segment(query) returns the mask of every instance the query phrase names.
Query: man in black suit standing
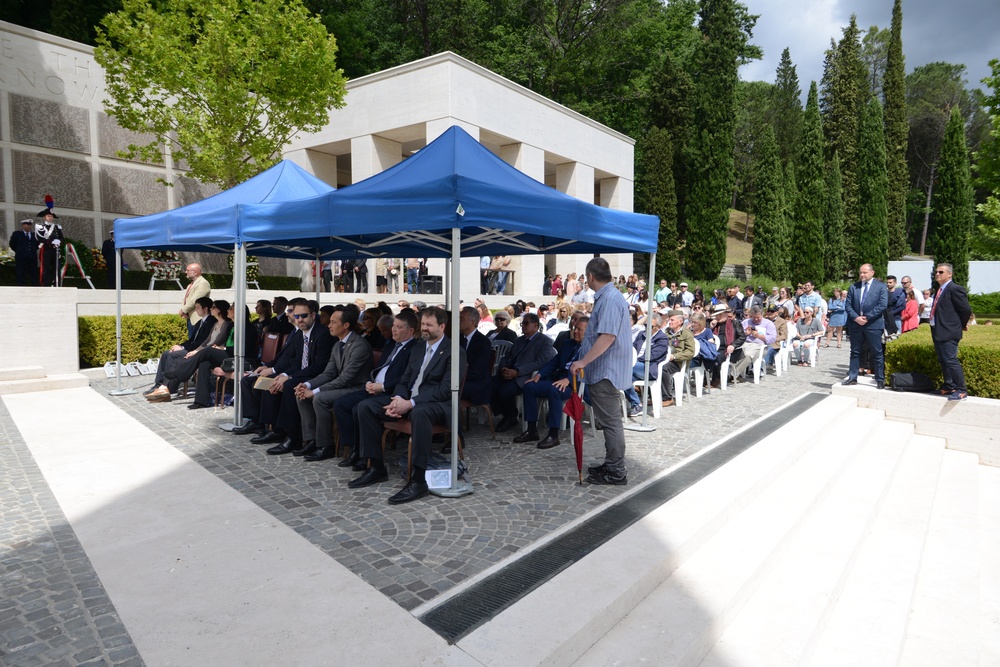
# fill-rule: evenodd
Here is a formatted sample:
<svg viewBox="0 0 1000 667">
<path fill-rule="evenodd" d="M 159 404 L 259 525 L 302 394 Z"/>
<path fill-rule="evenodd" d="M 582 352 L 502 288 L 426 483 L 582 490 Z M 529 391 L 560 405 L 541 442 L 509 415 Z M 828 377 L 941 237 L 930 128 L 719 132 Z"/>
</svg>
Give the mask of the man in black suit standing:
<svg viewBox="0 0 1000 667">
<path fill-rule="evenodd" d="M 21 221 L 22 230 L 13 232 L 8 246 L 15 252 L 16 276 L 16 282 L 18 286 L 38 286 L 39 282 L 38 267 L 38 240 L 34 233 L 32 220 L 26 219 Z"/>
<path fill-rule="evenodd" d="M 102 246 L 101 253 L 106 265 L 107 277 L 107 289 L 116 289 L 116 249 L 114 237 L 114 230 L 112 229 L 110 233 L 110 237 L 103 242 Z"/>
<path fill-rule="evenodd" d="M 372 371 L 370 380 L 363 389 L 339 398 L 334 405 L 340 446 L 349 448 L 349 455 L 337 463 L 338 467 L 351 467 L 357 471 L 364 471 L 368 464 L 361 458 L 357 440 L 358 405 L 368 398 L 385 395 L 392 396 L 408 365 L 411 350 L 414 346 L 414 337 L 419 326 L 416 314 L 411 310 L 405 309 L 393 318 L 391 339 L 383 351 L 379 366 Z M 336 454 L 336 446 L 331 442 L 318 452 L 305 457 L 305 461 L 318 461 L 330 458 Z"/>
<path fill-rule="evenodd" d="M 949 401 L 959 401 L 968 398 L 963 369 L 957 357 L 958 346 L 971 316 L 971 308 L 965 288 L 952 281 L 953 269 L 952 264 L 942 263 L 937 266 L 935 273 L 936 282 L 940 286 L 935 295 L 931 310 L 930 321 L 933 342 L 942 371 L 943 381 L 940 393 L 947 396 Z"/>
<path fill-rule="evenodd" d="M 882 338 L 884 327 L 883 315 L 888 305 L 888 290 L 886 284 L 874 278 L 874 270 L 871 264 L 863 264 L 858 271 L 861 280 L 851 285 L 846 301 L 848 320 L 847 324 L 851 347 L 849 376 L 842 381 L 843 386 L 857 384 L 862 346 L 866 341 L 872 352 L 875 379 L 877 388 L 884 389 L 884 364 Z"/>
<path fill-rule="evenodd" d="M 314 302 L 301 298 L 292 299 L 292 319 L 296 328 L 270 367 L 261 365 L 253 373 L 243 378 L 240 385 L 244 415 L 251 420 L 246 426 L 232 430 L 236 434 L 250 433 L 261 429 L 262 425 L 270 424 L 273 429 L 251 440 L 254 444 L 293 444 L 296 440 L 288 436 L 286 429 L 294 431 L 300 428 L 298 412 L 294 390 L 299 383 L 319 375 L 328 364 L 334 341 L 327 329 L 319 324 Z M 260 376 L 273 378 L 274 382 L 268 390 L 254 389 L 254 385 Z M 292 443 L 284 442 L 291 439 Z"/>
<path fill-rule="evenodd" d="M 435 424 L 449 424 L 451 419 L 451 368 L 452 364 L 451 343 L 444 334 L 449 315 L 441 308 L 431 307 L 421 312 L 421 332 L 423 340 L 417 343 L 411 352 L 408 366 L 392 397 L 387 394 L 372 397 L 361 403 L 357 409 L 360 436 L 361 456 L 370 460 L 370 466 L 361 476 L 348 483 L 349 488 L 360 488 L 388 480 L 388 476 L 381 450 L 382 421 L 408 417 L 412 424 L 412 472 L 410 480 L 402 490 L 389 498 L 389 504 L 400 504 L 417 500 L 428 493 L 425 474 L 431 446 L 432 428 Z M 465 353 L 460 347 L 459 378 L 466 372 Z"/>
<path fill-rule="evenodd" d="M 478 331 L 480 316 L 476 308 L 469 306 L 464 306 L 460 313 L 460 347 L 465 350 L 468 366 L 461 398 L 469 401 L 474 405 L 480 405 L 487 404 L 490 400 L 492 381 L 491 374 L 492 350 L 490 341 L 485 335 Z"/>
<path fill-rule="evenodd" d="M 509 354 L 504 359 L 493 381 L 492 400 L 492 408 L 495 414 L 502 414 L 503 418 L 496 427 L 497 432 L 507 431 L 519 422 L 516 398 L 522 391 L 524 384 L 556 354 L 551 339 L 539 331 L 540 325 L 538 316 L 533 313 L 525 313 L 522 317 L 522 335 L 515 342 Z"/>
</svg>

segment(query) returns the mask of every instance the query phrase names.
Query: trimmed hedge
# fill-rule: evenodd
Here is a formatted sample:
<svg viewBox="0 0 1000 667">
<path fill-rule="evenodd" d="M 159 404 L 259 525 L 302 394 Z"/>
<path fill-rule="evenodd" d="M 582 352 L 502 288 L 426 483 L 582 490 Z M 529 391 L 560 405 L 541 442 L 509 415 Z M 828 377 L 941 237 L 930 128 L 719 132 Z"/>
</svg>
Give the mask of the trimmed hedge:
<svg viewBox="0 0 1000 667">
<path fill-rule="evenodd" d="M 166 350 L 187 338 L 186 322 L 174 314 L 158 314 L 154 315 L 122 315 L 122 362 L 126 363 L 158 357 Z M 79 334 L 79 355 L 81 368 L 100 367 L 116 358 L 115 316 L 84 316 L 78 318 Z"/>
<path fill-rule="evenodd" d="M 996 373 L 1000 366 L 1000 327 L 979 324 L 968 329 L 959 345 L 958 356 L 963 368 L 968 390 L 971 395 L 987 398 L 1000 398 L 1000 374 Z M 930 325 L 923 324 L 915 330 L 902 335 L 887 345 L 885 354 L 886 374 L 887 379 L 893 372 L 918 372 L 926 375 L 939 385 L 943 379 L 931 337 Z"/>
</svg>

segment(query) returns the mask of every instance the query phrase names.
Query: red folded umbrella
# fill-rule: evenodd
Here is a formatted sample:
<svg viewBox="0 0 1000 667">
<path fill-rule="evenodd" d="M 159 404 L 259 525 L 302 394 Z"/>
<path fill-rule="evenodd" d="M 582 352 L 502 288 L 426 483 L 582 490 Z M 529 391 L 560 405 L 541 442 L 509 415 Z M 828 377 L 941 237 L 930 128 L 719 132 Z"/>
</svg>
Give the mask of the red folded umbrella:
<svg viewBox="0 0 1000 667">
<path fill-rule="evenodd" d="M 582 486 L 583 448 L 583 432 L 582 419 L 584 411 L 583 403 L 581 398 L 577 391 L 577 379 L 575 373 L 572 380 L 573 384 L 573 392 L 564 404 L 563 412 L 573 420 L 573 441 L 579 475 L 579 481 Z"/>
</svg>

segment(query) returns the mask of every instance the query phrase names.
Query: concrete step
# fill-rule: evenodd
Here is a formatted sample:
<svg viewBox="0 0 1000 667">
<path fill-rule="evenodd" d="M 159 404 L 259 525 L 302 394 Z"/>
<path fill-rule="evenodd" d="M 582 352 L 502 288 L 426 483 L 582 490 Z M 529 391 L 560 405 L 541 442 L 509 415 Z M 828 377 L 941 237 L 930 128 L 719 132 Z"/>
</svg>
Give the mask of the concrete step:
<svg viewBox="0 0 1000 667">
<path fill-rule="evenodd" d="M 912 432 L 912 427 L 897 423 L 879 424 L 859 455 L 836 483 L 830 494 L 816 510 L 801 531 L 791 542 L 771 572 L 702 662 L 702 667 L 725 667 L 738 664 L 742 667 L 774 667 L 797 664 L 816 628 L 822 626 L 848 575 L 859 544 L 871 527 Z"/>
<path fill-rule="evenodd" d="M 980 650 L 980 553 L 978 479 L 978 457 L 970 452 L 945 451 L 942 461 L 941 474 L 934 500 L 927 537 L 913 598 L 900 663 L 909 667 L 936 667 L 940 665 L 978 667 Z"/>
<path fill-rule="evenodd" d="M 14 367 L 0 368 L 0 382 L 29 379 L 45 378 L 45 372 L 43 366 L 25 366 L 21 367 Z"/>
<path fill-rule="evenodd" d="M 869 534 L 861 544 L 853 567 L 826 625 L 813 643 L 808 646 L 802 663 L 815 667 L 872 666 L 895 665 L 905 636 L 907 621 L 925 542 L 944 452 L 944 442 L 915 434 L 907 445 L 906 451 Z"/>
<path fill-rule="evenodd" d="M 848 468 L 883 418 L 880 412 L 856 409 L 839 421 L 836 428 L 819 428 L 797 435 L 799 442 L 815 442 L 814 446 L 749 503 L 693 555 L 592 647 L 576 664 L 580 666 L 645 663 L 666 666 L 699 664 L 746 601 L 779 560 L 783 551 L 801 530 L 808 526 L 812 511 L 823 502 L 844 469 Z"/>
<path fill-rule="evenodd" d="M 6 395 L 74 388 L 88 387 L 90 382 L 87 377 L 79 373 L 70 373 L 68 374 L 56 374 L 35 378 L 0 381 L 0 395 Z"/>
<path fill-rule="evenodd" d="M 834 432 L 856 409 L 853 399 L 828 397 L 645 517 L 537 589 L 458 642 L 458 646 L 488 665 L 570 665 L 724 526 L 820 440 L 802 435 Z"/>
<path fill-rule="evenodd" d="M 981 611 L 979 620 L 981 644 L 981 655 L 980 664 L 984 667 L 1000 664 L 1000 566 L 1000 484 L 1000 469 L 981 465 L 978 469 L 980 558 L 982 566 L 980 572 L 980 599 Z"/>
</svg>

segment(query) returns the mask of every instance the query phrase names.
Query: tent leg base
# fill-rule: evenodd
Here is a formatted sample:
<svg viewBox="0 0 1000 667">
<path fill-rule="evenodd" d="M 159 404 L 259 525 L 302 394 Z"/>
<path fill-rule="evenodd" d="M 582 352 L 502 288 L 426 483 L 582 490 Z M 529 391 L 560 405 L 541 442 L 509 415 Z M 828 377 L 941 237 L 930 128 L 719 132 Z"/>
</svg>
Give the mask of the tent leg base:
<svg viewBox="0 0 1000 667">
<path fill-rule="evenodd" d="M 656 430 L 656 427 L 652 425 L 638 424 L 624 424 L 623 427 L 626 430 L 641 432 L 651 432 Z"/>
<path fill-rule="evenodd" d="M 233 422 L 231 421 L 227 421 L 219 424 L 217 427 L 224 431 L 230 432 L 237 427 L 238 425 Z M 250 420 L 244 418 L 239 425 L 239 426 L 243 426 L 247 424 Z"/>
<path fill-rule="evenodd" d="M 452 487 L 441 489 L 430 489 L 430 493 L 437 496 L 449 498 L 455 498 L 471 494 L 474 492 L 473 487 L 471 482 L 464 480 L 458 480 L 456 484 Z"/>
<path fill-rule="evenodd" d="M 121 396 L 132 395 L 137 393 L 137 391 L 130 389 L 115 389 L 117 390 L 112 390 L 107 393 L 112 396 Z"/>
</svg>

